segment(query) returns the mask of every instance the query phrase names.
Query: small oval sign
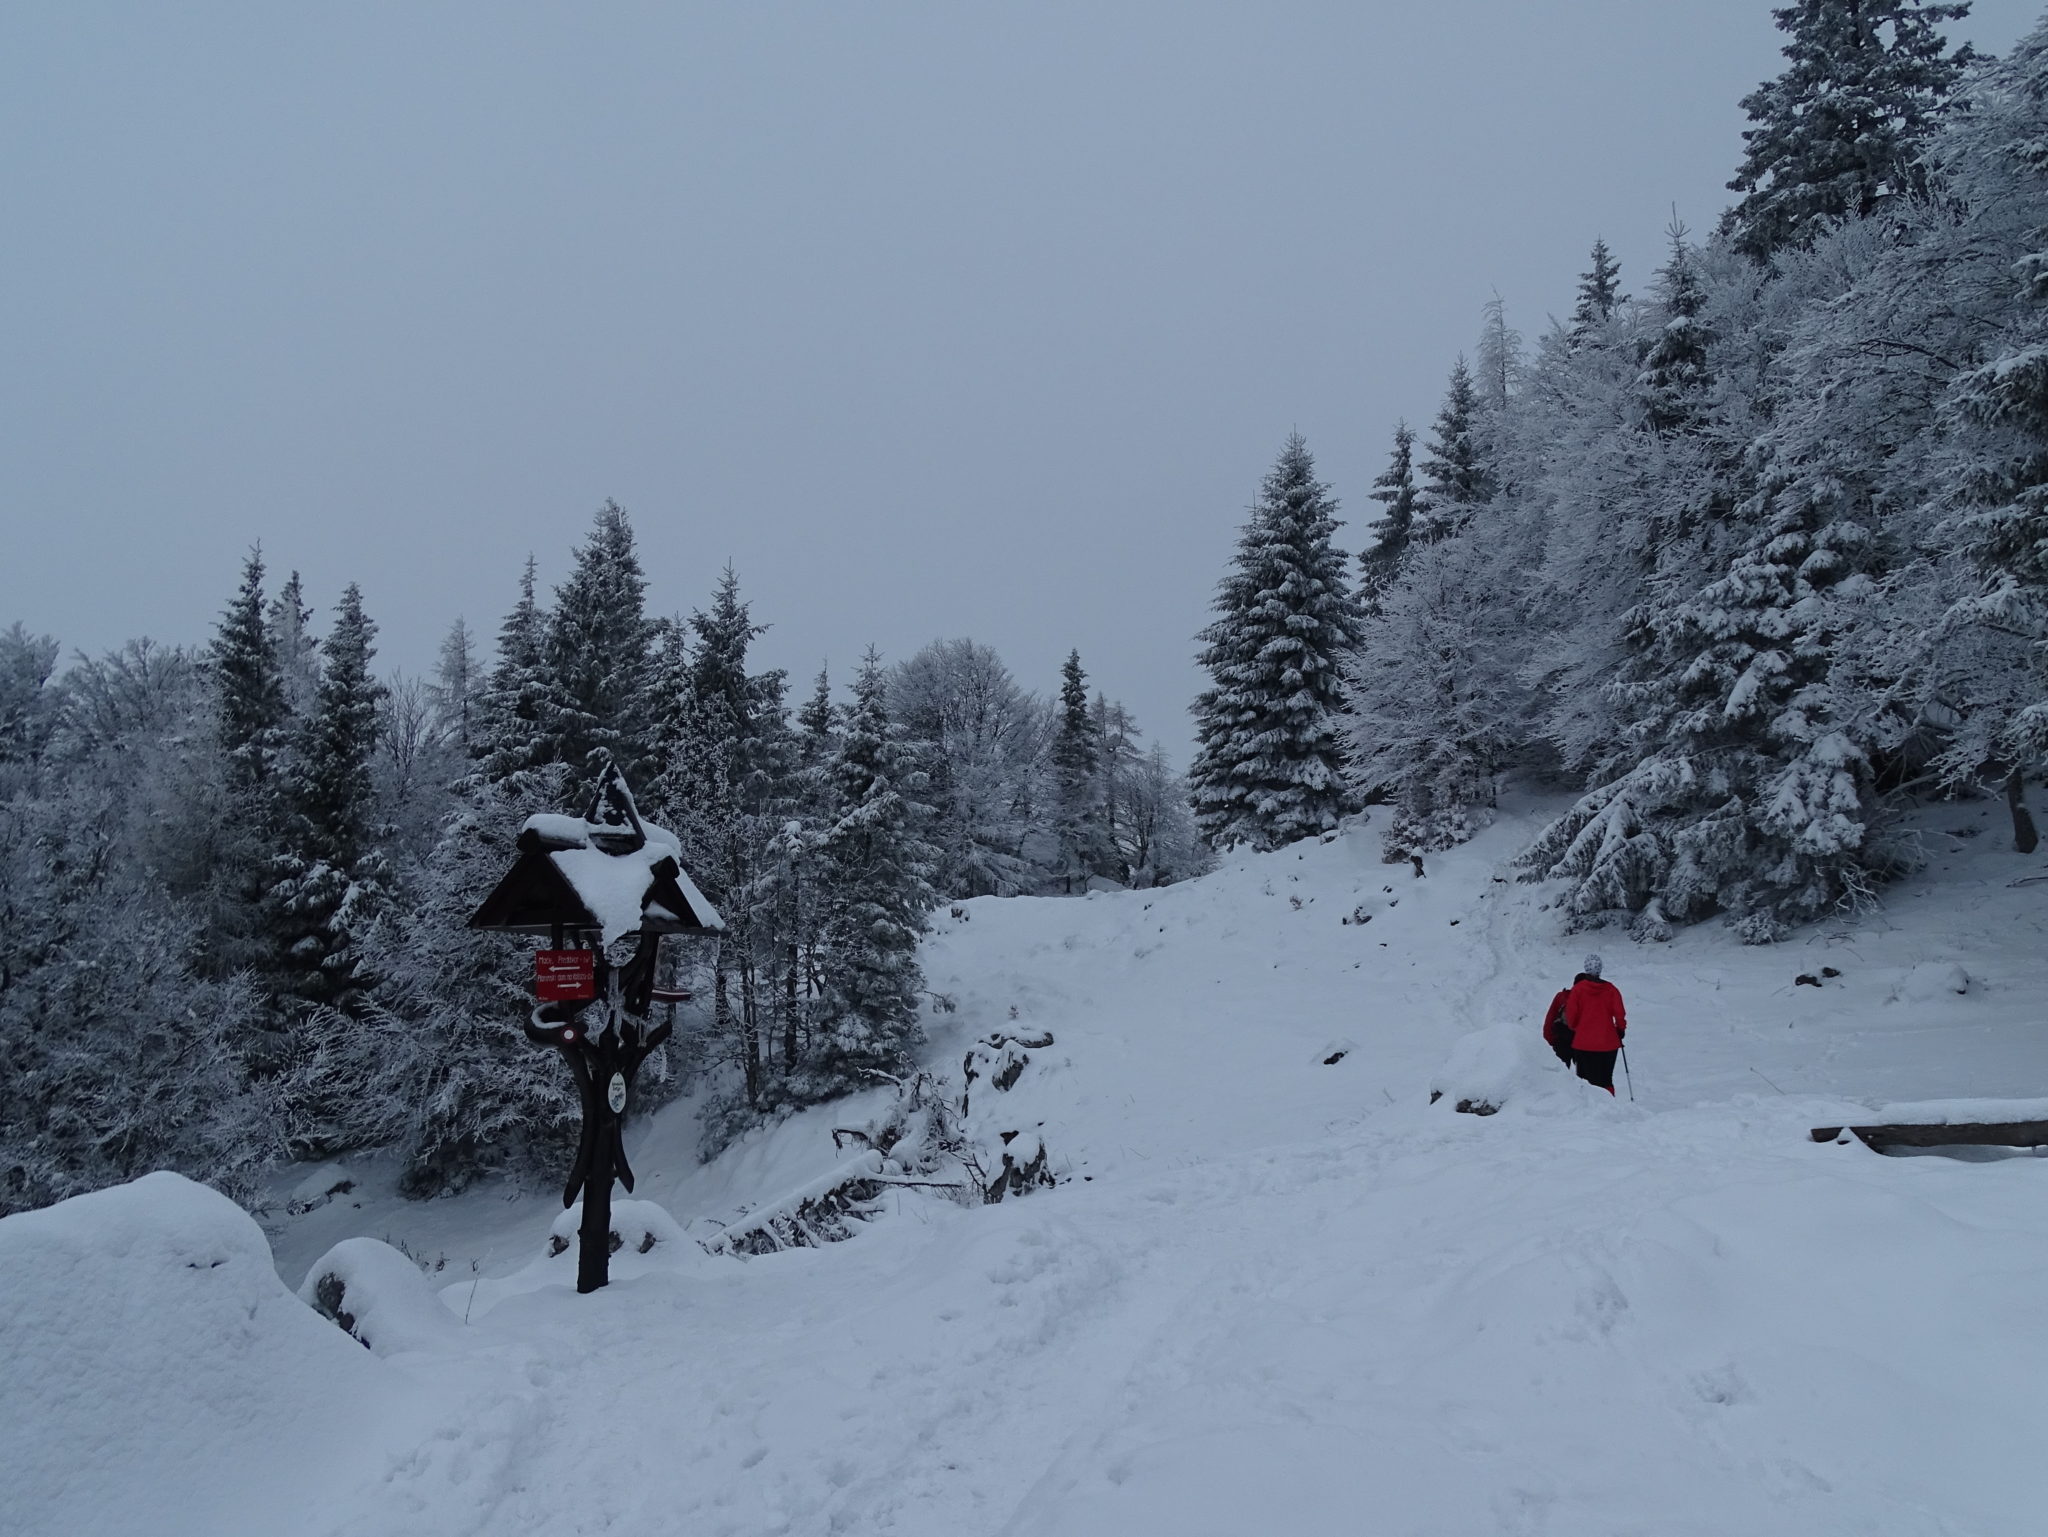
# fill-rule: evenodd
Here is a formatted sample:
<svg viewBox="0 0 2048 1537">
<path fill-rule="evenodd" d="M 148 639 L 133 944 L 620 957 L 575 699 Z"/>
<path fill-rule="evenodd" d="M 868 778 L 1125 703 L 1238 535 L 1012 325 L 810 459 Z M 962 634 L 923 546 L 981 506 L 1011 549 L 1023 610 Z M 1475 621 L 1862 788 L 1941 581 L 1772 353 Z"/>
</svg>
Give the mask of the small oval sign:
<svg viewBox="0 0 2048 1537">
<path fill-rule="evenodd" d="M 621 1113 L 625 1106 L 627 1095 L 626 1081 L 622 1073 L 614 1073 L 609 1082 L 607 1092 L 607 1101 L 611 1110 L 615 1114 Z"/>
</svg>

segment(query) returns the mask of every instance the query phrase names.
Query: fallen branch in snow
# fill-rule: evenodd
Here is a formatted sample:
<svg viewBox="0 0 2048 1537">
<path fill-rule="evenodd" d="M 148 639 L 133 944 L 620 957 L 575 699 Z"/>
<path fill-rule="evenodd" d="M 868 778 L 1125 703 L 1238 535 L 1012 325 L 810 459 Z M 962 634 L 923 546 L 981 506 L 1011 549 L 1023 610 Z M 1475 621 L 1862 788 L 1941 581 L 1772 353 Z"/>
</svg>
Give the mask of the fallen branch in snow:
<svg viewBox="0 0 2048 1537">
<path fill-rule="evenodd" d="M 704 1244 L 709 1252 L 756 1256 L 797 1247 L 816 1247 L 852 1236 L 849 1220 L 863 1220 L 882 1187 L 883 1153 L 870 1149 L 750 1213 Z"/>
</svg>

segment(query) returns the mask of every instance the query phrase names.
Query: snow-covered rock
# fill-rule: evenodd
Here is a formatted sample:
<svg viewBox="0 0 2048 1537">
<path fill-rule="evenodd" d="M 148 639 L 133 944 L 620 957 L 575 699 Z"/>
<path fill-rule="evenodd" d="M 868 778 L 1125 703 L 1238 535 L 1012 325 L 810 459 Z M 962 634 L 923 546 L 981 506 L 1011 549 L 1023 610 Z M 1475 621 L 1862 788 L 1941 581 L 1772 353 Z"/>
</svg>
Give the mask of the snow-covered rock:
<svg viewBox="0 0 2048 1537">
<path fill-rule="evenodd" d="M 449 1311 L 416 1264 L 389 1243 L 361 1236 L 338 1243 L 309 1270 L 298 1297 L 380 1356 L 445 1348 L 461 1334 L 462 1323 Z"/>
<path fill-rule="evenodd" d="M 1972 978 L 1960 964 L 1944 961 L 1927 961 L 1914 966 L 1900 977 L 1893 989 L 1892 996 L 1896 1001 L 1926 1003 L 1969 993 Z"/>
<path fill-rule="evenodd" d="M 1429 1081 L 1432 1103 L 1441 1102 L 1456 1110 L 1483 1115 L 1495 1113 L 1517 1099 L 1573 1092 L 1578 1080 L 1561 1063 L 1526 1022 L 1504 1022 L 1469 1032 L 1459 1037 L 1445 1061 Z"/>
</svg>

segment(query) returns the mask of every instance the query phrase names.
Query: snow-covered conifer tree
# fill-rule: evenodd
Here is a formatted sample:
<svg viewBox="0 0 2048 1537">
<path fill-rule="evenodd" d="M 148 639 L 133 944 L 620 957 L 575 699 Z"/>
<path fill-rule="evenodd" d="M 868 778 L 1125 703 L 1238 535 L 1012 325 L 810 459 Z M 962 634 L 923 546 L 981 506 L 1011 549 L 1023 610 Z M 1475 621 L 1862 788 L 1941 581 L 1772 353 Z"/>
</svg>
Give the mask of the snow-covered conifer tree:
<svg viewBox="0 0 2048 1537">
<path fill-rule="evenodd" d="M 276 949 L 280 990 L 309 1003 L 351 1008 L 371 978 L 358 939 L 388 893 L 389 874 L 375 846 L 373 759 L 377 749 L 380 705 L 387 691 L 369 672 L 375 626 L 364 611 L 359 588 L 353 582 L 344 590 L 324 652 L 324 665 L 312 706 L 300 725 L 280 783 L 284 848 L 272 862 L 265 902 Z"/>
<path fill-rule="evenodd" d="M 1058 721 L 1050 752 L 1053 828 L 1057 844 L 1055 874 L 1066 891 L 1085 890 L 1088 877 L 1097 871 L 1105 856 L 1100 776 L 1102 744 L 1090 713 L 1086 679 L 1077 651 L 1072 651 L 1063 665 Z"/>
<path fill-rule="evenodd" d="M 633 782 L 644 782 L 653 727 L 647 695 L 652 628 L 644 612 L 645 582 L 627 514 L 609 500 L 596 513 L 590 533 L 576 551 L 571 573 L 556 591 L 544 653 L 550 694 L 542 724 L 551 760 L 565 762 L 577 776 L 588 776 L 595 751 L 607 751 Z"/>
<path fill-rule="evenodd" d="M 789 1088 L 798 1099 L 819 1099 L 870 1083 L 874 1073 L 899 1074 L 922 1035 L 920 1008 L 924 982 L 915 951 L 936 898 L 929 883 L 932 850 L 920 834 L 919 780 L 911 754 L 897 738 L 887 713 L 887 676 L 872 649 L 863 660 L 828 777 L 835 813 L 819 842 L 826 933 L 821 949 L 822 993 L 816 1009 L 811 1054 Z"/>
<path fill-rule="evenodd" d="M 1462 354 L 1456 361 L 1421 466 L 1426 485 L 1414 537 L 1424 543 L 1434 542 L 1458 532 L 1492 493 L 1492 483 L 1480 440 L 1479 404 L 1470 372 Z"/>
<path fill-rule="evenodd" d="M 1214 680 L 1193 705 L 1199 745 L 1188 779 L 1198 824 L 1211 847 L 1271 848 L 1333 828 L 1350 804 L 1333 717 L 1340 704 L 1339 663 L 1357 643 L 1360 615 L 1334 542 L 1336 502 L 1316 473 L 1304 438 L 1294 433 L 1266 477 L 1214 603 L 1218 618 L 1202 632 L 1201 664 Z"/>
<path fill-rule="evenodd" d="M 1372 542 L 1360 555 L 1359 598 L 1366 612 L 1375 611 L 1381 594 L 1395 581 L 1413 533 L 1419 498 L 1413 471 L 1414 434 L 1405 421 L 1397 423 L 1389 465 L 1375 480 L 1368 498 L 1381 504 L 1384 510 L 1371 526 Z"/>
<path fill-rule="evenodd" d="M 475 776 L 480 783 L 496 785 L 554 762 L 545 723 L 554 715 L 554 693 L 546 653 L 549 617 L 536 598 L 536 563 L 530 555 L 522 572 L 519 598 L 500 628 L 496 660 L 476 709 Z"/>
<path fill-rule="evenodd" d="M 669 627 L 656 668 L 661 705 L 656 715 L 661 772 L 653 782 L 653 800 L 683 843 L 685 863 L 729 924 L 712 976 L 714 1049 L 742 1069 L 748 1106 L 762 1105 L 768 1046 L 789 1033 L 775 1028 L 789 997 L 790 936 L 778 932 L 773 914 L 787 915 L 787 903 L 770 898 L 768 844 L 780 835 L 798 751 L 787 725 L 783 672 L 748 673 L 749 646 L 766 628 L 753 622 L 731 567 L 727 567 L 708 610 L 691 615 L 687 642 L 680 627 Z"/>
<path fill-rule="evenodd" d="M 300 716 L 311 707 L 320 676 L 318 656 L 319 642 L 310 629 L 313 611 L 305 600 L 300 572 L 293 570 L 269 606 L 265 617 L 277 663 L 288 716 Z"/>
<path fill-rule="evenodd" d="M 283 727 L 289 713 L 274 638 L 266 620 L 263 592 L 264 567 L 259 546 L 245 560 L 241 585 L 219 624 L 208 658 L 216 690 L 217 737 L 221 751 L 242 784 L 255 784 L 267 779 L 283 744 Z"/>
<path fill-rule="evenodd" d="M 801 761 L 808 768 L 826 762 L 835 750 L 840 713 L 832 698 L 829 669 L 822 665 L 814 681 L 812 692 L 798 712 L 797 721 Z"/>
<path fill-rule="evenodd" d="M 1584 345 L 1598 337 L 1613 319 L 1617 309 L 1628 297 L 1620 292 L 1619 264 L 1614 261 L 1604 239 L 1596 238 L 1590 254 L 1590 269 L 1580 276 L 1574 309 L 1571 317 L 1569 334 L 1573 345 Z"/>
<path fill-rule="evenodd" d="M 1745 194 L 1723 219 L 1736 247 L 1760 262 L 1782 250 L 1809 246 L 1822 230 L 1848 217 L 1868 217 L 1889 201 L 1909 196 L 1925 187 L 1920 155 L 1941 107 L 1974 56 L 1967 46 L 1951 52 L 1938 27 L 1968 14 L 1968 0 L 1799 0 L 1772 13 L 1787 38 L 1785 71 L 1746 97 L 1741 104 L 1754 127 L 1744 130 L 1745 155 L 1729 189 Z"/>
<path fill-rule="evenodd" d="M 1941 414 L 1953 433 L 1944 467 L 1958 489 L 1941 541 L 1961 546 L 1969 567 L 1943 618 L 1930 656 L 1950 665 L 1931 693 L 1960 718 L 1956 739 L 1942 756 L 1941 767 L 1951 783 L 1986 775 L 2022 776 L 2048 754 L 2048 684 L 2041 663 L 2048 636 L 2048 232 L 2048 21 L 1971 83 L 1971 111 L 1956 115 L 1937 142 L 1933 157 L 1947 189 L 1971 210 L 1950 236 L 1942 275 L 1949 304 L 1997 330 L 1949 383 Z"/>
<path fill-rule="evenodd" d="M 1703 313 L 1708 299 L 1697 256 L 1687 242 L 1686 227 L 1675 219 L 1666 231 L 1671 255 L 1658 274 L 1653 300 L 1658 325 L 1644 358 L 1636 382 L 1646 422 L 1656 432 L 1675 433 L 1697 425 L 1706 406 L 1705 394 L 1711 382 L 1708 354 L 1710 335 Z"/>
</svg>

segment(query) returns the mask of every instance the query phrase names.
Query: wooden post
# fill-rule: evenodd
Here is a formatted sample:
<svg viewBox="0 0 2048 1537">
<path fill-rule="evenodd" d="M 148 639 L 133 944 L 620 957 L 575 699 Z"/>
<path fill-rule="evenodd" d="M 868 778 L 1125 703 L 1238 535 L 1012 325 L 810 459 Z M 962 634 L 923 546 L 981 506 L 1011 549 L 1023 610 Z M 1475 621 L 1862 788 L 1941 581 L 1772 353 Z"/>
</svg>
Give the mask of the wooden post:
<svg viewBox="0 0 2048 1537">
<path fill-rule="evenodd" d="M 616 1033 L 608 1024 L 594 1054 L 597 1071 L 585 1075 L 585 1098 L 586 1136 L 590 1142 L 590 1159 L 583 1186 L 583 1210 L 579 1233 L 577 1293 L 588 1294 L 608 1284 L 611 1228 L 611 1189 L 615 1174 L 613 1163 L 613 1126 L 606 1094 L 616 1056 Z"/>
</svg>

